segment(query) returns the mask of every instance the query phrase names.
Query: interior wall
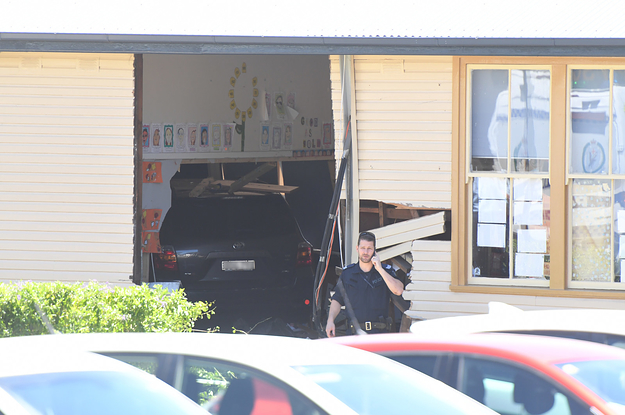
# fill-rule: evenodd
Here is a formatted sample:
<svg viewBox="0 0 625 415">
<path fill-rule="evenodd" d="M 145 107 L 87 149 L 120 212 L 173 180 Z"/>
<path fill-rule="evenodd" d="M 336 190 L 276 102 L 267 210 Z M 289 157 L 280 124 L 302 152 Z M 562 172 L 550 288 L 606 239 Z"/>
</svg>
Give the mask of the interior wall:
<svg viewBox="0 0 625 415">
<path fill-rule="evenodd" d="M 322 131 L 324 123 L 332 123 L 329 59 L 326 55 L 207 55 L 203 56 L 181 55 L 144 55 L 144 106 L 143 121 L 145 125 L 155 123 L 180 124 L 241 123 L 242 118 L 235 118 L 235 109 L 231 108 L 230 90 L 234 91 L 235 106 L 244 111 L 252 107 L 252 99 L 256 99 L 257 109 L 252 108 L 252 117 L 246 117 L 245 130 L 245 154 L 290 157 L 309 156 L 315 156 L 314 151 L 335 148 L 333 143 L 319 146 L 319 140 L 323 141 Z M 261 123 L 268 123 L 271 128 L 289 123 L 293 123 L 293 136 L 291 149 L 283 144 L 280 149 L 260 147 Z M 277 92 L 284 93 L 284 104 L 289 93 L 295 92 L 295 109 L 298 114 L 293 120 L 287 112 L 284 121 L 278 118 L 275 105 L 271 105 L 269 120 L 262 120 L 264 91 L 271 93 L 272 103 Z M 240 134 L 234 134 L 232 148 L 227 150 L 213 151 L 195 155 L 207 159 L 225 157 L 230 153 L 241 153 Z M 176 158 L 175 154 L 153 154 L 146 152 L 143 159 Z M 258 97 L 254 98 L 254 87 L 258 90 Z M 245 62 L 246 73 L 241 72 Z M 183 158 L 187 158 L 190 152 L 186 152 Z M 252 84 L 256 77 L 256 86 Z M 239 69 L 239 76 L 234 72 Z M 233 78 L 235 86 L 230 83 Z M 312 118 L 313 126 L 309 126 Z"/>
</svg>

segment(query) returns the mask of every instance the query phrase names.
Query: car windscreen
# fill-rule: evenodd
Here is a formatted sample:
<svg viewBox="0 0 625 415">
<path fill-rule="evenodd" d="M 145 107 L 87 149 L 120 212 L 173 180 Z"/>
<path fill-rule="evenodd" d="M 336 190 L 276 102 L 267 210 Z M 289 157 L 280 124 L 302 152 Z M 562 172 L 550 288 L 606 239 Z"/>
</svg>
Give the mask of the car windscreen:
<svg viewBox="0 0 625 415">
<path fill-rule="evenodd" d="M 625 360 L 591 360 L 587 361 L 563 363 L 556 365 L 562 370 L 582 383 L 607 402 L 621 405 L 625 405 Z"/>
<path fill-rule="evenodd" d="M 69 372 L 41 374 L 0 378 L 0 387 L 15 399 L 32 415 L 50 414 L 81 415 L 87 414 L 94 415 L 169 415 L 174 414 L 207 415 L 207 412 L 174 389 L 159 380 L 129 372 L 87 371 L 83 372 Z"/>
<path fill-rule="evenodd" d="M 179 234 L 188 237 L 201 239 L 209 237 L 214 240 L 221 240 L 229 238 L 244 238 L 250 236 L 280 236 L 299 232 L 295 221 L 287 203 L 280 195 L 269 195 L 271 196 L 195 199 L 182 199 L 175 201 L 166 216 L 161 233 L 161 239 L 167 239 L 170 234 Z"/>
<path fill-rule="evenodd" d="M 435 414 L 448 415 L 473 414 L 496 415 L 496 413 L 448 386 L 423 374 L 399 364 L 389 362 L 385 364 L 348 364 L 296 366 L 295 369 L 342 401 L 360 415 L 403 415 L 407 413 L 437 415 Z"/>
</svg>

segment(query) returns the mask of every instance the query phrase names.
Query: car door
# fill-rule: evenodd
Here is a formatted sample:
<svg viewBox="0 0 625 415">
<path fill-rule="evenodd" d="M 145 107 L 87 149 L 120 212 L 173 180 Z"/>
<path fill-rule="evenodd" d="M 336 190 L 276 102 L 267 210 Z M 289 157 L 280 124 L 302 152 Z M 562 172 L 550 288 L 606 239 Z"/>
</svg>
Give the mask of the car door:
<svg viewBox="0 0 625 415">
<path fill-rule="evenodd" d="M 509 362 L 487 357 L 468 355 L 457 355 L 453 367 L 457 368 L 455 376 L 455 388 L 468 395 L 503 415 L 592 415 L 589 406 L 553 381 L 529 368 Z"/>
</svg>

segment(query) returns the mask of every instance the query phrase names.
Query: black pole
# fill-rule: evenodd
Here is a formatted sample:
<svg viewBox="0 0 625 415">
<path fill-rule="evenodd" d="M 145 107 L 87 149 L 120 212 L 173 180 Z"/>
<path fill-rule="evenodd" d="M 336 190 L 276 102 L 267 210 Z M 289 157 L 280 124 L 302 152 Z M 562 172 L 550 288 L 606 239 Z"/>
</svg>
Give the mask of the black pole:
<svg viewBox="0 0 625 415">
<path fill-rule="evenodd" d="M 351 115 L 348 119 L 344 142 L 344 151 L 341 160 L 341 162 L 336 180 L 335 186 L 322 240 L 319 259 L 316 270 L 313 291 L 313 297 L 314 301 L 313 310 L 313 323 L 316 329 L 321 333 L 323 331 L 319 317 L 322 304 L 321 299 L 317 294 L 322 283 L 322 277 L 326 269 L 326 264 L 329 260 L 330 250 L 329 246 L 337 213 L 337 208 L 340 198 L 343 180 L 347 166 L 347 162 L 351 151 L 351 131 L 350 133 Z"/>
</svg>

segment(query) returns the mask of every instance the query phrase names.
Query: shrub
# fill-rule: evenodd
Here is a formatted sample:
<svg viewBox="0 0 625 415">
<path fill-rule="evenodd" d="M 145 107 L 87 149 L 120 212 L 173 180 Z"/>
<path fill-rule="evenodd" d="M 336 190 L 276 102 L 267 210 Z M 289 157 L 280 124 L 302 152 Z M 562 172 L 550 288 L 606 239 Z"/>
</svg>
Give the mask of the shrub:
<svg viewBox="0 0 625 415">
<path fill-rule="evenodd" d="M 54 329 L 62 333 L 113 332 L 176 332 L 191 331 L 196 320 L 203 317 L 209 318 L 214 312 L 206 302 L 188 302 L 183 290 L 168 291 L 159 285 L 152 289 L 146 285 L 125 287 L 112 287 L 106 284 L 94 282 L 86 283 L 71 283 L 53 282 L 49 283 L 20 282 L 0 284 L 0 337 L 46 334 L 48 330 L 36 308 L 38 306 L 48 319 Z"/>
</svg>

